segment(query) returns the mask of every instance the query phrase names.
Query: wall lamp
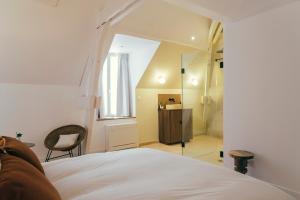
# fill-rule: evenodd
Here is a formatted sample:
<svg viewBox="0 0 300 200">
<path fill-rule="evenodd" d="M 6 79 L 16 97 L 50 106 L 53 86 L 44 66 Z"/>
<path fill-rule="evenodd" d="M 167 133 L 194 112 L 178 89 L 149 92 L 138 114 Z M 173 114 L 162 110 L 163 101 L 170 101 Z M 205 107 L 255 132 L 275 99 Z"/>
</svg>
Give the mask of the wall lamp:
<svg viewBox="0 0 300 200">
<path fill-rule="evenodd" d="M 157 81 L 161 84 L 165 84 L 166 82 L 165 76 L 164 78 L 162 75 L 160 75 L 157 80 L 159 80 Z"/>
<path fill-rule="evenodd" d="M 191 84 L 194 86 L 197 86 L 199 83 L 197 79 L 196 78 L 192 78 L 191 80 Z"/>
</svg>

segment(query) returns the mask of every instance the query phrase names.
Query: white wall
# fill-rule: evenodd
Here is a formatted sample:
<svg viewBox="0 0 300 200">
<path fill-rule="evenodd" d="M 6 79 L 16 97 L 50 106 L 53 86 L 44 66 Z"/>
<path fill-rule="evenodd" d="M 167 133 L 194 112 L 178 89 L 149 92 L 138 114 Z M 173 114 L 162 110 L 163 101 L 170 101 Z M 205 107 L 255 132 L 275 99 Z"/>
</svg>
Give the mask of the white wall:
<svg viewBox="0 0 300 200">
<path fill-rule="evenodd" d="M 86 64 L 93 65 L 94 52 L 99 31 L 96 27 L 103 0 L 92 0 L 86 1 L 78 0 L 60 1 L 56 7 L 50 1 L 38 0 L 16 0 L 0 1 L 0 23 L 2 27 L 0 33 L 0 134 L 14 136 L 16 131 L 24 133 L 24 140 L 35 142 L 37 146 L 32 149 L 44 160 L 46 150 L 43 145 L 43 141 L 47 133 L 54 128 L 70 123 L 83 124 L 89 98 L 87 91 L 89 86 L 86 82 L 79 88 L 80 83 Z M 85 94 L 85 98 L 80 96 Z"/>
<path fill-rule="evenodd" d="M 42 85 L 44 86 L 21 84 L 0 84 L 0 135 L 5 135 L 15 137 L 15 133 L 18 131 L 24 134 L 22 141 L 34 142 L 36 145 L 33 149 L 41 160 L 44 160 L 47 151 L 43 144 L 44 139 L 51 130 L 60 126 L 68 124 L 77 124 L 82 125 L 84 120 L 84 115 L 85 111 L 81 102 L 79 87 L 65 86 L 58 86 Z"/>
<path fill-rule="evenodd" d="M 250 175 L 297 192 L 300 199 L 300 158 L 299 154 L 300 138 L 300 120 L 299 116 L 300 88 L 299 79 L 300 69 L 299 65 L 300 45 L 300 1 L 238 22 L 225 24 L 225 66 L 224 139 L 226 156 L 229 150 L 236 149 L 249 150 L 255 154 L 255 159 L 250 166 Z M 233 160 L 227 156 L 225 160 L 226 167 L 232 167 Z"/>
</svg>

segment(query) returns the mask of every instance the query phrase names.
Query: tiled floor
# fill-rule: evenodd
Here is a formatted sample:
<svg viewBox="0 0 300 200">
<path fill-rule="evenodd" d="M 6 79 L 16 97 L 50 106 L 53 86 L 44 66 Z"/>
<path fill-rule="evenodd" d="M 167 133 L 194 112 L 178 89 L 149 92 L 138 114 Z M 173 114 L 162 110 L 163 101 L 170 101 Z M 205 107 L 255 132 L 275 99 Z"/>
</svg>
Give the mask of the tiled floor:
<svg viewBox="0 0 300 200">
<path fill-rule="evenodd" d="M 205 135 L 200 135 L 202 136 L 197 136 L 192 139 L 189 143 L 186 143 L 186 148 L 182 149 L 180 144 L 171 145 L 167 145 L 160 143 L 156 143 L 143 146 L 143 147 L 157 149 L 159 150 L 177 154 L 186 156 L 205 161 L 218 165 L 223 165 L 223 163 L 219 156 L 219 152 L 223 149 L 223 139 Z"/>
</svg>

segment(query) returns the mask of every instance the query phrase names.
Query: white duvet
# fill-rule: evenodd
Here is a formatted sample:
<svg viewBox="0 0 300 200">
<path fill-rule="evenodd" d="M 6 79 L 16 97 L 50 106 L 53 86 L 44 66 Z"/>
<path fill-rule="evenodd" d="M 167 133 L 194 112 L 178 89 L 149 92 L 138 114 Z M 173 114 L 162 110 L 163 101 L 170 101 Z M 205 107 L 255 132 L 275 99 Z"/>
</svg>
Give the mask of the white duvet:
<svg viewBox="0 0 300 200">
<path fill-rule="evenodd" d="M 55 161 L 43 164 L 47 176 L 60 193 L 63 200 L 166 200 L 271 200 L 295 200 L 285 193 L 269 184 L 224 168 L 210 165 L 200 161 L 150 149 L 144 149 L 140 148 L 115 152 L 92 154 L 74 158 Z"/>
</svg>

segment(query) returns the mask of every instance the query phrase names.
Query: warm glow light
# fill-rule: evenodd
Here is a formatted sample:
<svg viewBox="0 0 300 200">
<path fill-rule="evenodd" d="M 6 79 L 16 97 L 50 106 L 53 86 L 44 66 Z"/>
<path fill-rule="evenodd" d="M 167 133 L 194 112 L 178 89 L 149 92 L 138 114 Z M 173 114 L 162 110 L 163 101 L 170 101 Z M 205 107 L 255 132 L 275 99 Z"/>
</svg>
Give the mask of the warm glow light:
<svg viewBox="0 0 300 200">
<path fill-rule="evenodd" d="M 193 41 L 197 38 L 195 36 L 191 36 L 191 40 Z"/>
<path fill-rule="evenodd" d="M 166 80 L 163 76 L 159 76 L 158 78 L 158 82 L 161 84 L 163 84 L 167 81 Z"/>
<path fill-rule="evenodd" d="M 197 79 L 193 78 L 191 79 L 191 83 L 193 86 L 197 86 L 199 84 Z"/>
</svg>

